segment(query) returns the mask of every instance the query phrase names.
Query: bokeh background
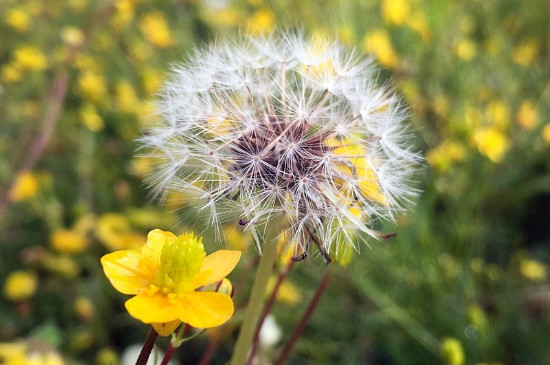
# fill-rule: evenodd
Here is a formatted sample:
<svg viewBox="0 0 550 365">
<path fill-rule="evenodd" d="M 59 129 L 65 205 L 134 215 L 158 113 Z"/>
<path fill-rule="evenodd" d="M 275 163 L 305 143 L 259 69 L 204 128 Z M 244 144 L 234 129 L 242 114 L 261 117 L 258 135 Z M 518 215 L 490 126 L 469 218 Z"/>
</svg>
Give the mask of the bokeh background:
<svg viewBox="0 0 550 365">
<path fill-rule="evenodd" d="M 550 81 L 550 3 L 545 0 L 272 0 L 113 0 L 0 0 L 0 364 L 115 364 L 129 346 L 143 342 L 149 328 L 129 317 L 122 304 L 126 298 L 113 290 L 102 273 L 98 258 L 110 251 L 142 245 L 149 230 L 157 227 L 179 233 L 191 229 L 204 234 L 208 253 L 225 245 L 246 250 L 238 269 L 230 277 L 235 285 L 237 306 L 244 301 L 257 255 L 250 238 L 235 225 L 223 227 L 225 242 L 217 242 L 204 223 L 188 220 L 181 196 L 171 196 L 166 206 L 149 198 L 142 181 L 154 162 L 137 156 L 135 139 L 153 122 L 151 103 L 171 64 L 183 60 L 192 47 L 237 34 L 260 34 L 281 26 L 331 38 L 372 55 L 380 66 L 379 82 L 388 82 L 409 104 L 416 139 L 410 141 L 426 156 L 425 167 L 418 176 L 418 187 L 423 191 L 410 213 L 394 222 L 379 222 L 377 228 L 398 235 L 387 242 L 374 242 L 332 264 L 333 280 L 286 363 L 295 364 L 546 364 L 550 358 Z M 269 364 L 276 356 L 303 313 L 326 268 L 319 256 L 295 266 L 282 288 L 273 311 L 274 324 L 260 349 L 258 363 Z M 177 353 L 180 363 L 224 364 L 230 356 L 242 311 L 227 324 L 184 345 Z"/>
</svg>

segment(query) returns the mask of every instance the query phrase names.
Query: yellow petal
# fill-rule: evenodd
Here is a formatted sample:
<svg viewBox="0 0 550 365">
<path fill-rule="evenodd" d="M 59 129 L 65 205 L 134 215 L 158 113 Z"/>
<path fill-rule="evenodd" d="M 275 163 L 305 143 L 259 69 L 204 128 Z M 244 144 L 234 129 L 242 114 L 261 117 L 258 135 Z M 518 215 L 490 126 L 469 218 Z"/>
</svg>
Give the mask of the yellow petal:
<svg viewBox="0 0 550 365">
<path fill-rule="evenodd" d="M 225 250 L 218 250 L 205 258 L 201 269 L 194 278 L 193 283 L 194 288 L 211 284 L 216 282 L 222 279 L 230 273 L 235 267 L 241 256 L 241 251 Z"/>
<path fill-rule="evenodd" d="M 160 293 L 157 293 L 152 295 L 146 294 L 139 294 L 125 302 L 125 306 L 131 316 L 145 323 L 165 323 L 177 320 L 179 315 L 184 309 L 182 301 L 167 296 Z"/>
<path fill-rule="evenodd" d="M 151 324 L 152 326 L 159 335 L 164 336 L 168 336 L 182 323 L 179 319 L 174 321 L 163 323 L 153 323 Z"/>
<path fill-rule="evenodd" d="M 219 326 L 231 318 L 234 310 L 233 303 L 230 297 L 225 294 L 214 292 L 191 292 L 183 295 L 181 299 L 183 305 L 181 310 L 178 314 L 179 319 L 183 322 L 188 324 L 193 327 L 200 328 L 209 328 Z"/>
<path fill-rule="evenodd" d="M 142 255 L 138 252 L 131 250 L 124 250 L 105 255 L 101 258 L 101 262 L 105 274 L 115 289 L 124 294 L 136 294 L 141 290 L 148 287 L 150 283 L 151 274 L 150 270 L 141 263 Z"/>
<path fill-rule="evenodd" d="M 166 242 L 170 242 L 178 238 L 172 233 L 167 231 L 163 231 L 159 229 L 154 229 L 148 233 L 146 245 L 142 247 L 142 254 L 152 260 L 152 262 L 158 263 L 159 262 L 163 246 Z"/>
</svg>

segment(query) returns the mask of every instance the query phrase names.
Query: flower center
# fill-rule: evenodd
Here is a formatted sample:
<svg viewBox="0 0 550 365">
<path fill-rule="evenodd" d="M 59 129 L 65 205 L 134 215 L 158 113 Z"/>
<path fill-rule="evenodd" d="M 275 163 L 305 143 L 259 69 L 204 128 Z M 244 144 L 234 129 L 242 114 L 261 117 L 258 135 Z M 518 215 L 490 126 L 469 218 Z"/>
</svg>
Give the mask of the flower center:
<svg viewBox="0 0 550 365">
<path fill-rule="evenodd" d="M 199 271 L 203 264 L 204 259 L 206 255 L 202 242 L 202 238 L 195 237 L 193 233 L 186 233 L 181 235 L 174 241 L 165 243 L 162 249 L 160 260 L 160 264 L 154 279 L 153 285 L 162 291 L 163 294 L 180 294 L 194 290 L 192 281 L 194 277 Z"/>
</svg>

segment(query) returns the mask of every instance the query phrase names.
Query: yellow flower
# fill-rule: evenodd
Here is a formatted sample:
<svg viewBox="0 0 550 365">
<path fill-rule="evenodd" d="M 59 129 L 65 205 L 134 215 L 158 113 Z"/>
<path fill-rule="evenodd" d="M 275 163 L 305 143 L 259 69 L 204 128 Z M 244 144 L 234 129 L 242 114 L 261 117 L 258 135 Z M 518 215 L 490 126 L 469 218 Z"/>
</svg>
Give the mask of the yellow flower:
<svg viewBox="0 0 550 365">
<path fill-rule="evenodd" d="M 74 303 L 73 308 L 76 314 L 81 318 L 86 321 L 93 319 L 95 315 L 95 309 L 94 305 L 90 299 L 86 297 L 82 296 L 76 299 Z"/>
<path fill-rule="evenodd" d="M 1 74 L 0 76 L 2 81 L 6 83 L 12 83 L 20 81 L 22 77 L 22 71 L 23 71 L 19 65 L 12 62 L 11 62 L 4 65 L 3 66 L 1 70 Z"/>
<path fill-rule="evenodd" d="M 39 189 L 38 181 L 35 175 L 27 171 L 19 174 L 16 179 L 14 184 L 8 193 L 10 201 L 15 202 L 19 202 L 27 200 L 35 196 Z"/>
<path fill-rule="evenodd" d="M 23 33 L 29 30 L 30 26 L 30 20 L 29 14 L 22 9 L 18 8 L 12 8 L 7 11 L 6 16 L 6 23 L 19 32 Z"/>
<path fill-rule="evenodd" d="M 429 164 L 436 169 L 441 172 L 445 172 L 449 170 L 454 164 L 463 160 L 466 154 L 464 146 L 459 143 L 450 140 L 446 140 L 435 148 L 428 151 L 426 157 Z"/>
<path fill-rule="evenodd" d="M 286 280 L 281 283 L 278 289 L 276 296 L 277 300 L 283 303 L 293 306 L 300 302 L 301 298 L 301 291 L 293 284 Z M 266 293 L 271 293 L 276 283 L 277 278 L 275 276 L 271 276 L 267 285 Z"/>
<path fill-rule="evenodd" d="M 91 101 L 97 102 L 102 98 L 106 91 L 106 83 L 104 78 L 98 74 L 92 71 L 84 71 L 82 75 L 78 78 L 78 87 L 81 94 L 87 99 Z"/>
<path fill-rule="evenodd" d="M 500 162 L 506 151 L 508 147 L 508 140 L 506 136 L 495 128 L 489 127 L 491 128 L 486 128 L 476 131 L 473 137 L 474 143 L 480 152 L 496 163 Z"/>
<path fill-rule="evenodd" d="M 24 45 L 15 50 L 14 55 L 14 60 L 15 64 L 19 65 L 23 69 L 33 71 L 38 71 L 43 70 L 47 68 L 47 60 L 45 55 L 39 49 L 34 46 L 28 45 Z"/>
<path fill-rule="evenodd" d="M 410 15 L 410 11 L 409 0 L 383 0 L 382 7 L 382 14 L 385 21 L 390 24 L 403 25 L 406 21 Z"/>
<path fill-rule="evenodd" d="M 80 46 L 84 43 L 85 39 L 84 32 L 80 28 L 73 26 L 67 26 L 61 29 L 61 37 L 65 43 L 71 46 L 76 47 Z"/>
<path fill-rule="evenodd" d="M 519 265 L 520 271 L 523 277 L 533 281 L 542 281 L 546 278 L 547 274 L 547 270 L 544 264 L 537 260 L 525 258 L 521 258 Z"/>
<path fill-rule="evenodd" d="M 233 314 L 233 304 L 230 296 L 224 293 L 199 291 L 195 289 L 220 281 L 234 269 L 241 255 L 239 251 L 220 250 L 207 256 L 201 238 L 195 237 L 193 233 L 186 233 L 176 237 L 173 233 L 155 229 L 148 234 L 147 242 L 140 251 L 132 250 L 117 251 L 103 256 L 101 261 L 105 274 L 115 289 L 124 294 L 135 296 L 125 302 L 125 306 L 131 316 L 145 323 L 150 323 L 160 335 L 167 336 L 182 322 L 198 328 L 208 328 L 218 326 L 227 321 Z"/>
<path fill-rule="evenodd" d="M 104 125 L 104 121 L 98 113 L 96 107 L 91 103 L 85 103 L 81 108 L 79 112 L 81 121 L 83 125 L 91 131 L 97 132 L 103 129 Z"/>
<path fill-rule="evenodd" d="M 550 123 L 549 123 L 547 124 L 546 124 L 542 132 L 543 138 L 549 145 L 550 143 Z"/>
<path fill-rule="evenodd" d="M 509 127 L 510 121 L 510 111 L 506 104 L 501 100 L 494 100 L 489 103 L 487 110 L 488 118 L 493 124 L 501 130 L 504 130 Z"/>
<path fill-rule="evenodd" d="M 124 249 L 138 249 L 143 245 L 144 241 L 143 237 L 132 230 L 129 220 L 123 215 L 114 213 L 107 213 L 98 218 L 95 234 L 106 247 L 112 251 Z"/>
<path fill-rule="evenodd" d="M 519 125 L 523 128 L 529 130 L 533 130 L 536 126 L 538 122 L 538 111 L 536 107 L 532 102 L 527 100 L 522 103 L 517 113 L 516 120 Z"/>
<path fill-rule="evenodd" d="M 150 12 L 152 13 L 145 14 L 141 20 L 139 25 L 142 33 L 147 40 L 152 44 L 158 47 L 162 48 L 166 48 L 171 46 L 175 43 L 171 35 L 168 25 L 164 16 L 161 12 Z"/>
<path fill-rule="evenodd" d="M 519 64 L 524 66 L 528 66 L 532 64 L 537 58 L 539 54 L 539 46 L 537 41 L 533 39 L 526 39 L 515 49 L 512 55 L 513 61 Z"/>
<path fill-rule="evenodd" d="M 462 365 L 464 362 L 464 354 L 462 346 L 459 340 L 452 338 L 445 338 L 441 344 L 441 353 L 443 360 L 446 365 Z"/>
<path fill-rule="evenodd" d="M 119 109 L 124 112 L 132 113 L 136 113 L 139 102 L 138 98 L 132 85 L 129 81 L 125 80 L 117 84 L 116 89 L 116 102 Z"/>
<path fill-rule="evenodd" d="M 75 230 L 59 229 L 51 233 L 50 239 L 50 243 L 53 248 L 57 251 L 63 253 L 78 253 L 84 251 L 88 246 L 88 241 L 85 234 L 83 232 L 79 232 Z"/>
<path fill-rule="evenodd" d="M 384 66 L 391 67 L 397 67 L 400 61 L 392 46 L 391 41 L 387 32 L 383 29 L 379 29 L 373 31 L 365 36 L 363 40 L 363 47 L 366 52 L 375 55 L 380 63 Z"/>
<path fill-rule="evenodd" d="M 468 39 L 461 39 L 456 46 L 456 52 L 459 58 L 463 60 L 468 61 L 472 59 L 476 54 L 476 47 L 474 43 L 470 40 Z"/>
<path fill-rule="evenodd" d="M 273 29 L 275 20 L 275 14 L 269 9 L 265 8 L 259 10 L 254 13 L 248 23 L 248 33 L 255 35 L 265 33 L 270 31 Z"/>
<path fill-rule="evenodd" d="M 13 301 L 23 300 L 28 299 L 35 293 L 37 286 L 37 280 L 36 276 L 32 273 L 27 271 L 13 271 L 8 277 L 5 283 L 4 288 L 4 293 L 7 298 Z"/>
</svg>

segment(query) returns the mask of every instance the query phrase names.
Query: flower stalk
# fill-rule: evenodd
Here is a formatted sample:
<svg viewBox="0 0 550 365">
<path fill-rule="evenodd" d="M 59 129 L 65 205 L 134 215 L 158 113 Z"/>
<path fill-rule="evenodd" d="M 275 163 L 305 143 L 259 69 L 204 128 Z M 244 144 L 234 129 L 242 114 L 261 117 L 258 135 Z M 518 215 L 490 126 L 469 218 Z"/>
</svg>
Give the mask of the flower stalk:
<svg viewBox="0 0 550 365">
<path fill-rule="evenodd" d="M 136 365 L 146 365 L 153 348 L 157 338 L 158 338 L 158 334 L 155 330 L 154 328 L 151 328 L 145 341 L 141 351 L 136 362 Z"/>
<path fill-rule="evenodd" d="M 246 363 L 249 351 L 263 306 L 265 291 L 274 264 L 277 248 L 277 231 L 274 227 L 266 228 L 265 241 L 262 254 L 256 274 L 255 281 L 249 298 L 249 302 L 244 315 L 244 319 L 241 328 L 234 350 L 230 365 L 241 365 Z"/>
</svg>

